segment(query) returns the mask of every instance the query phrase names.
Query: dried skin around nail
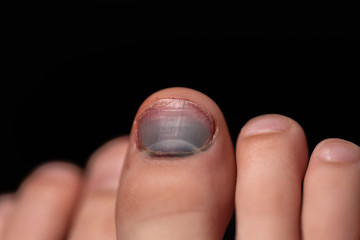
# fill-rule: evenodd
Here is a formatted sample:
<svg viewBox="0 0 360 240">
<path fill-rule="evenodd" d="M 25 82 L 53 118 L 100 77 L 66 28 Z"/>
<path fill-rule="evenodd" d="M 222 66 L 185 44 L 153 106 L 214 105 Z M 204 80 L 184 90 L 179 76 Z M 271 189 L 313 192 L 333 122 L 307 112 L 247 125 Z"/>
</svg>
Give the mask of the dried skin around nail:
<svg viewBox="0 0 360 240">
<path fill-rule="evenodd" d="M 190 155 L 205 150 L 210 146 L 215 134 L 215 124 L 212 116 L 200 108 L 194 103 L 188 100 L 182 99 L 159 99 L 139 116 L 136 122 L 137 126 L 137 143 L 139 148 L 151 156 L 158 157 L 177 157 Z"/>
</svg>

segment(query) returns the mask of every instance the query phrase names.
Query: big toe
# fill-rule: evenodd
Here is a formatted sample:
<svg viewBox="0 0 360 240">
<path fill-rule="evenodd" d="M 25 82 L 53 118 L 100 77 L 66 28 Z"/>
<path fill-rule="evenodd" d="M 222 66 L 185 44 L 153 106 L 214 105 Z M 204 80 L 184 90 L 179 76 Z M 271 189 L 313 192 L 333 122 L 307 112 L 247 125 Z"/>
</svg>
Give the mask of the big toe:
<svg viewBox="0 0 360 240">
<path fill-rule="evenodd" d="M 171 88 L 157 92 L 151 96 L 141 105 L 136 116 L 130 136 L 130 142 L 128 152 L 120 182 L 116 208 L 117 238 L 122 239 L 221 239 L 230 220 L 233 212 L 236 171 L 233 148 L 224 118 L 220 110 L 212 100 L 203 94 L 194 90 L 183 88 Z"/>
</svg>

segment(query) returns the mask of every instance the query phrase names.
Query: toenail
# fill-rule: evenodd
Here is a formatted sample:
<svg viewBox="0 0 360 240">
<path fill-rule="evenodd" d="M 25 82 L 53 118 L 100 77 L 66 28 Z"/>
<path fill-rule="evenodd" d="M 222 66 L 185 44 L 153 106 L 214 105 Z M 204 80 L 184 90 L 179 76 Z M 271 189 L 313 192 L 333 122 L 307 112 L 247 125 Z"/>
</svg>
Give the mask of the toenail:
<svg viewBox="0 0 360 240">
<path fill-rule="evenodd" d="M 78 169 L 74 166 L 68 163 L 62 162 L 50 162 L 42 165 L 36 169 L 36 173 L 41 175 L 44 176 L 54 179 L 62 180 L 67 177 L 73 175 L 73 174 L 78 172 Z"/>
<path fill-rule="evenodd" d="M 249 136 L 267 133 L 271 133 L 282 132 L 286 131 L 290 128 L 291 124 L 291 121 L 287 118 L 280 115 L 270 114 L 272 115 L 266 115 L 260 116 L 250 120 L 243 128 L 241 131 L 241 135 L 244 136 Z"/>
<path fill-rule="evenodd" d="M 333 139 L 329 140 L 326 140 L 319 144 L 319 146 L 317 150 L 317 155 L 322 159 L 326 161 L 335 162 L 355 162 L 360 160 L 360 152 L 359 147 L 352 143 L 344 140 L 338 139 Z"/>
<path fill-rule="evenodd" d="M 137 141 L 138 147 L 150 155 L 159 157 L 160 156 L 174 157 L 190 155 L 207 149 L 211 144 L 214 137 L 215 129 L 215 123 L 213 117 L 191 101 L 183 99 L 170 98 L 168 99 L 161 99 L 157 101 L 138 117 L 137 122 Z"/>
</svg>

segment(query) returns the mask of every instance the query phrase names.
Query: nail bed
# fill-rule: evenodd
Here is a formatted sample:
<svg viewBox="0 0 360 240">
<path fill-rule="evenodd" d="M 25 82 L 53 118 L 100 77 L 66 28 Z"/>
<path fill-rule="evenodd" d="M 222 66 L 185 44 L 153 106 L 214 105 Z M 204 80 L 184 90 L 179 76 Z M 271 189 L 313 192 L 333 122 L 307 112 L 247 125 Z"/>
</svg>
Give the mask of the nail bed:
<svg viewBox="0 0 360 240">
<path fill-rule="evenodd" d="M 139 147 L 148 153 L 152 156 L 169 156 L 174 157 L 190 155 L 205 150 L 209 146 L 214 134 L 214 121 L 211 115 L 201 109 L 191 101 L 183 99 L 161 99 L 156 102 L 138 117 L 138 126 L 137 134 Z"/>
</svg>

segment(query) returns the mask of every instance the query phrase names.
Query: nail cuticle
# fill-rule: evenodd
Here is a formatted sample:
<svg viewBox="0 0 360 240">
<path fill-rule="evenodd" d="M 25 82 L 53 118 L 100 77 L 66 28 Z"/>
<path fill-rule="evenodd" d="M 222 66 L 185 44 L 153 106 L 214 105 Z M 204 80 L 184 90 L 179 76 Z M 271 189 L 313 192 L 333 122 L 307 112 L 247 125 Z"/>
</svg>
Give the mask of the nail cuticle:
<svg viewBox="0 0 360 240">
<path fill-rule="evenodd" d="M 152 157 L 183 157 L 195 154 L 204 151 L 209 148 L 212 144 L 216 135 L 216 125 L 213 117 L 193 102 L 189 100 L 180 98 L 166 98 L 159 99 L 151 105 L 142 113 L 138 116 L 135 122 L 136 136 L 136 141 L 138 149 L 143 152 Z"/>
</svg>

